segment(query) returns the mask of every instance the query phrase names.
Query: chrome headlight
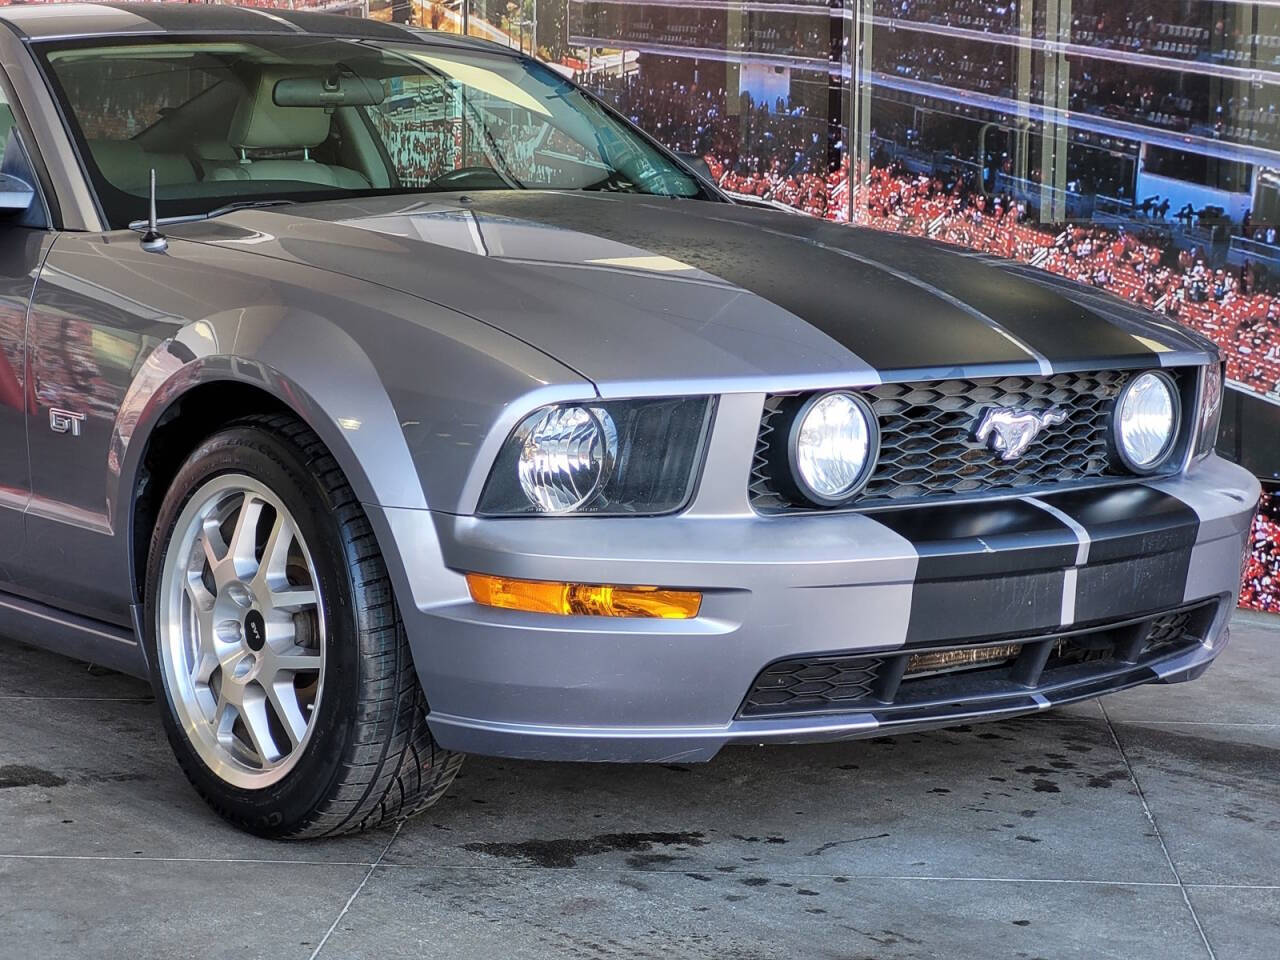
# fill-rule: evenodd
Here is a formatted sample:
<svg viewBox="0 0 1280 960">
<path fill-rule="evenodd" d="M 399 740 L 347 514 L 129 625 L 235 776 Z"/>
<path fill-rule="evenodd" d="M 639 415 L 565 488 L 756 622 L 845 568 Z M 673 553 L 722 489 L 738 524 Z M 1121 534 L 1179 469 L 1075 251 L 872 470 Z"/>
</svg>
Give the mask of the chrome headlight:
<svg viewBox="0 0 1280 960">
<path fill-rule="evenodd" d="M 617 436 L 612 420 L 606 411 L 577 406 L 545 409 L 526 421 L 517 464 L 520 487 L 532 505 L 540 512 L 562 512 L 576 509 L 594 495 L 607 475 L 617 455 Z"/>
<path fill-rule="evenodd" d="M 500 451 L 480 499 L 479 513 L 492 516 L 567 514 L 657 514 L 673 512 L 684 505 L 691 494 L 706 437 L 712 405 L 708 397 L 558 404 L 535 411 L 518 425 Z"/>
<path fill-rule="evenodd" d="M 1126 465 L 1136 473 L 1149 473 L 1159 468 L 1166 461 L 1176 442 L 1180 416 L 1180 402 L 1176 388 L 1168 376 L 1161 372 L 1149 371 L 1132 378 L 1116 400 L 1113 426 L 1115 446 Z"/>
<path fill-rule="evenodd" d="M 849 392 L 839 391 L 813 396 L 800 408 L 794 419 L 789 450 L 793 474 L 804 495 L 817 504 L 830 506 L 845 502 L 860 489 L 871 472 L 878 445 L 878 430 L 874 414 L 864 400 Z"/>
</svg>

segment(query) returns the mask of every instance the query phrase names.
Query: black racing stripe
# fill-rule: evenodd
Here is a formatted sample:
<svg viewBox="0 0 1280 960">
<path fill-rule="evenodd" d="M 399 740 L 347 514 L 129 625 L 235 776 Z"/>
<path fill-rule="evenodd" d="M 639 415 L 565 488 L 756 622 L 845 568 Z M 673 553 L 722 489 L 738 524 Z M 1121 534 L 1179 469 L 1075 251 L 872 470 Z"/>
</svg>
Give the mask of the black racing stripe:
<svg viewBox="0 0 1280 960">
<path fill-rule="evenodd" d="M 868 511 L 868 515 L 910 541 L 918 553 L 917 582 L 950 579 L 966 579 L 1065 567 L 1074 563 L 1079 540 L 1069 526 L 1050 513 L 1022 500 L 1001 500 L 917 508 Z"/>
<path fill-rule="evenodd" d="M 927 368 L 958 373 L 977 367 L 998 364 L 1035 364 L 1034 357 L 981 319 L 981 315 L 839 247 L 847 228 L 840 227 L 818 237 L 820 221 L 704 202 L 673 202 L 592 194 L 516 192 L 475 193 L 471 208 L 486 215 L 511 217 L 597 236 L 685 263 L 776 304 L 818 329 L 880 371 Z M 889 269 L 911 275 L 914 260 L 905 255 Z"/>
<path fill-rule="evenodd" d="M 336 23 L 334 15 L 278 8 L 266 11 L 308 32 L 320 35 L 337 35 L 347 37 L 403 41 L 416 38 L 401 25 L 356 17 L 345 17 Z"/>
<path fill-rule="evenodd" d="M 1088 564 L 1102 564 L 1121 559 L 1173 552 L 1185 552 L 1189 561 L 1190 548 L 1196 543 L 1199 526 L 1198 514 L 1176 497 L 1150 487 L 1140 485 L 1072 491 L 1037 498 L 1060 510 L 1084 527 L 1090 539 Z M 1180 586 L 1185 586 L 1185 576 Z"/>
<path fill-rule="evenodd" d="M 1078 572 L 1075 602 L 1075 619 L 1084 621 L 1122 616 L 1174 606 L 1183 603 L 1194 545 L 1199 531 L 1199 514 L 1178 498 L 1145 485 L 1064 492 L 1039 498 L 1070 516 L 1084 528 L 1090 539 L 1087 562 Z"/>
<path fill-rule="evenodd" d="M 1071 295 L 1073 291 L 1038 282 L 994 262 L 967 257 L 942 246 L 857 234 L 848 241 L 857 250 L 882 261 L 909 265 L 912 275 L 965 303 L 992 319 L 1054 364 L 1076 365 L 1087 359 L 1104 366 L 1119 362 L 1126 366 L 1160 366 L 1157 352 L 1134 337 L 1131 330 L 1115 322 L 1124 307 L 1108 310 L 1095 298 Z M 1163 335 L 1154 329 L 1143 334 L 1159 343 Z"/>
<path fill-rule="evenodd" d="M 1003 634 L 1033 633 L 1057 627 L 1060 623 L 1065 573 L 1059 569 L 1017 575 L 1011 574 L 981 578 L 917 582 L 913 588 L 910 615 L 906 635 L 906 646 Z"/>
<path fill-rule="evenodd" d="M 270 21 L 248 9 L 233 6 L 208 4 L 196 6 L 185 4 L 148 3 L 144 4 L 109 4 L 111 8 L 132 14 L 168 32 L 179 33 L 214 31 L 243 32 L 262 32 L 270 29 Z"/>
<path fill-rule="evenodd" d="M 1192 550 L 1187 548 L 1143 556 L 1135 556 L 1109 563 L 1087 564 L 1078 571 L 1075 604 L 1075 617 L 1078 622 L 1117 618 L 1174 607 L 1183 603 Z"/>
</svg>

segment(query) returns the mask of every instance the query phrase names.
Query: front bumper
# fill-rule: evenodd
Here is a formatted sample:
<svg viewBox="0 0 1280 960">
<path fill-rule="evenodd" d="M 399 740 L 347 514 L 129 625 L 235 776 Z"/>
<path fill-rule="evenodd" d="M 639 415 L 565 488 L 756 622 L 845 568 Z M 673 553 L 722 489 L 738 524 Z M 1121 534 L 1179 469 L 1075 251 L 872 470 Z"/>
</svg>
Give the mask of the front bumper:
<svg viewBox="0 0 1280 960">
<path fill-rule="evenodd" d="M 392 537 L 399 556 L 398 589 L 416 665 L 431 708 L 429 725 L 442 746 L 464 752 L 553 760 L 644 761 L 707 760 L 728 743 L 800 742 L 843 739 L 1031 712 L 1151 681 L 1177 682 L 1198 676 L 1223 648 L 1259 486 L 1251 474 L 1216 457 L 1178 478 L 1046 495 L 881 512 L 764 517 L 754 515 L 493 520 L 409 510 L 370 511 L 383 538 Z M 1190 641 L 1132 662 L 1115 659 L 1013 691 L 942 683 L 927 709 L 913 712 L 867 701 L 786 715 L 743 714 L 744 699 L 764 668 L 779 661 L 833 654 L 898 653 L 995 642 L 1044 642 L 1083 625 L 1109 626 L 1211 600 Z M 466 570 L 529 579 L 655 585 L 704 591 L 703 611 L 693 620 L 661 621 L 528 614 L 479 606 L 470 601 L 462 575 Z"/>
</svg>

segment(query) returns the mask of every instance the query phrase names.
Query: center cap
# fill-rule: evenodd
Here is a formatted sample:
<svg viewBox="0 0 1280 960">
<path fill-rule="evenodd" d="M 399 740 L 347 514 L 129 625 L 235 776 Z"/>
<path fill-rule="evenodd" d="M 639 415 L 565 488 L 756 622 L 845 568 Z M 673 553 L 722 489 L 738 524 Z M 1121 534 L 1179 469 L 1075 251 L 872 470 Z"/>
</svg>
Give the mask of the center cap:
<svg viewBox="0 0 1280 960">
<path fill-rule="evenodd" d="M 245 641 L 250 650 L 257 652 L 261 650 L 265 644 L 266 636 L 265 620 L 260 612 L 256 610 L 250 610 L 244 617 L 244 631 Z"/>
</svg>

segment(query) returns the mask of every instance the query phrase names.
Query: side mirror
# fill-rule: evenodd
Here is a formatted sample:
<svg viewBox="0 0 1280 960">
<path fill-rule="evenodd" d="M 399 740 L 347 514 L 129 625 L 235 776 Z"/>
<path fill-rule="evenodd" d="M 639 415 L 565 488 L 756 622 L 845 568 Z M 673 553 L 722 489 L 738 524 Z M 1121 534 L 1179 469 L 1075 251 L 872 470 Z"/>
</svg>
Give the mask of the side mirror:
<svg viewBox="0 0 1280 960">
<path fill-rule="evenodd" d="M 715 180 L 709 166 L 703 157 L 695 153 L 681 152 L 677 154 L 686 165 L 690 167 L 701 177 L 709 183 L 715 184 Z"/>
<path fill-rule="evenodd" d="M 0 211 L 9 212 L 24 212 L 30 209 L 35 196 L 35 191 L 31 184 L 20 178 L 12 175 L 0 173 Z"/>
</svg>

